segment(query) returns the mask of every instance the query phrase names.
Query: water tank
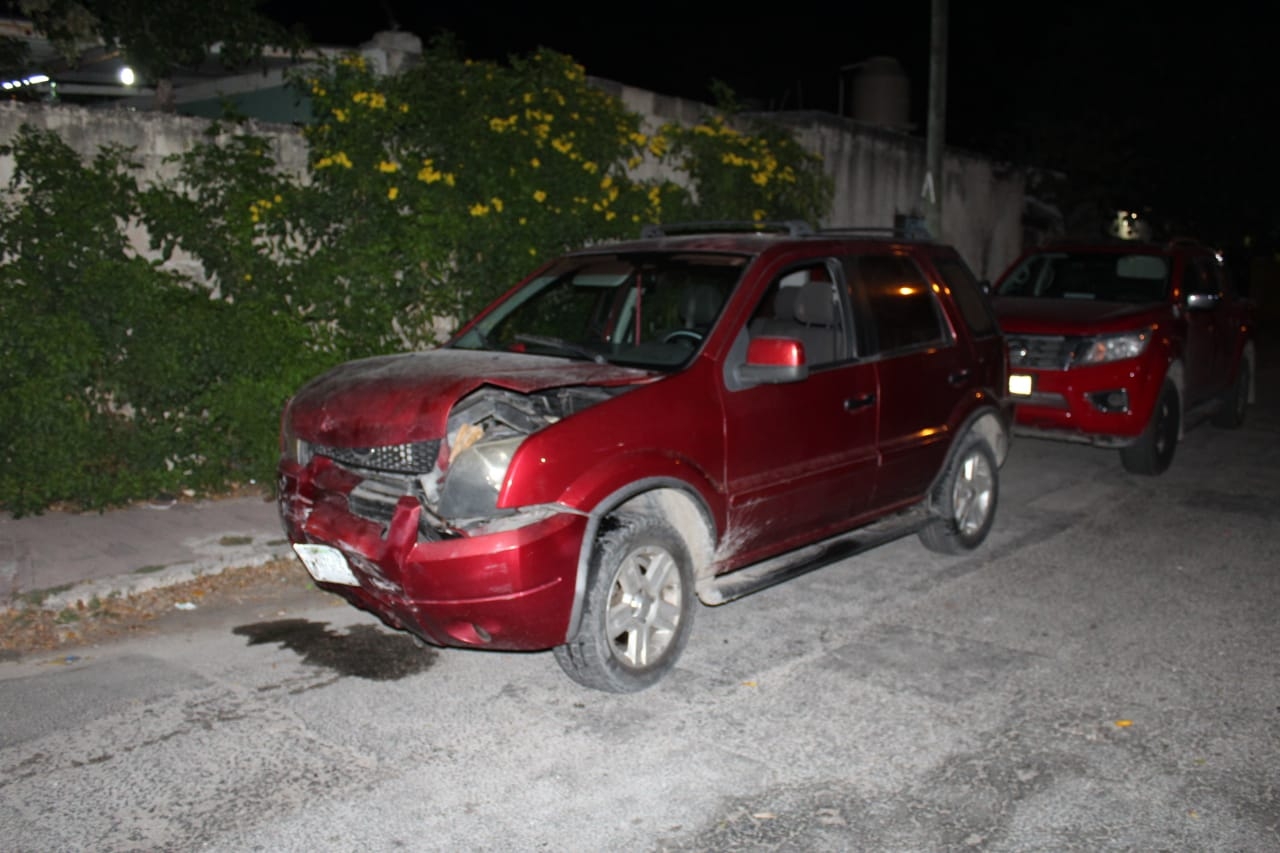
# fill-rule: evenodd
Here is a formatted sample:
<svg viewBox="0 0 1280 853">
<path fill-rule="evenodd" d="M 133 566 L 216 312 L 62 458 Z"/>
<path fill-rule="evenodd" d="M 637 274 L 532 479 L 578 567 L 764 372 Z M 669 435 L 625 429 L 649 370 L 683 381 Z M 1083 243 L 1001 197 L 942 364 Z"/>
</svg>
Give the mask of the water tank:
<svg viewBox="0 0 1280 853">
<path fill-rule="evenodd" d="M 852 117 L 857 120 L 903 131 L 909 130 L 910 84 L 907 75 L 900 62 L 896 58 L 881 56 L 870 58 L 854 66 L 852 80 Z"/>
</svg>

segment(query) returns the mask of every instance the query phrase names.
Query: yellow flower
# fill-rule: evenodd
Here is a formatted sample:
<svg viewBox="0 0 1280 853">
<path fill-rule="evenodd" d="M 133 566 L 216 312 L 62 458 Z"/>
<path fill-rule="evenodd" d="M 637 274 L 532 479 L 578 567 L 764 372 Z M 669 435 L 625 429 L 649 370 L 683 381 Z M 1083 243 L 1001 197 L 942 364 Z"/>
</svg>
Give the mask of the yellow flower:
<svg viewBox="0 0 1280 853">
<path fill-rule="evenodd" d="M 760 186 L 765 186 L 769 180 L 768 174 L 763 172 L 756 172 L 751 175 L 751 180 L 756 184 Z"/>
<path fill-rule="evenodd" d="M 470 209 L 470 214 L 474 217 L 481 217 L 487 215 L 491 209 L 488 206 L 480 203 L 475 203 Z"/>
<path fill-rule="evenodd" d="M 283 200 L 282 196 L 279 194 L 275 194 L 274 199 L 275 203 L 281 203 Z"/>
<path fill-rule="evenodd" d="M 616 212 L 612 210 L 607 210 L 605 213 L 605 217 L 606 221 L 611 221 L 616 218 Z"/>
<path fill-rule="evenodd" d="M 397 187 L 393 186 L 388 189 L 388 199 L 394 201 L 398 196 L 399 191 Z"/>
<path fill-rule="evenodd" d="M 588 174 L 594 174 L 598 172 L 599 166 L 595 162 L 587 161 L 583 163 L 582 167 Z"/>
<path fill-rule="evenodd" d="M 529 161 L 532 168 L 540 168 L 541 164 L 540 159 L 535 157 Z"/>
<path fill-rule="evenodd" d="M 753 220 L 758 222 L 764 220 L 766 214 L 764 210 L 758 209 L 754 210 L 752 216 Z"/>
<path fill-rule="evenodd" d="M 536 202 L 541 203 L 545 201 L 547 197 L 547 193 L 542 190 L 538 190 L 533 193 L 533 197 Z"/>
<path fill-rule="evenodd" d="M 383 160 L 378 165 L 378 170 L 383 173 L 388 174 L 397 172 L 399 169 L 399 165 L 392 161 L 387 161 Z"/>
<path fill-rule="evenodd" d="M 357 92 L 352 95 L 352 101 L 358 104 L 363 103 L 369 100 L 369 93 L 361 91 L 362 92 Z"/>
<path fill-rule="evenodd" d="M 600 185 L 601 189 L 608 189 L 612 186 L 613 182 L 612 176 L 607 175 L 601 180 Z"/>
<path fill-rule="evenodd" d="M 247 282 L 252 281 L 253 275 L 247 273 L 243 276 L 243 280 Z"/>
<path fill-rule="evenodd" d="M 386 99 L 384 94 L 374 92 L 370 96 L 369 103 L 369 107 L 376 110 L 385 109 L 386 105 Z"/>
<path fill-rule="evenodd" d="M 572 149 L 572 143 L 567 140 L 560 138 L 558 138 L 552 141 L 552 146 L 562 154 L 568 154 Z"/>
<path fill-rule="evenodd" d="M 451 173 L 446 173 L 444 176 L 444 181 L 447 186 L 451 187 L 455 186 L 455 176 Z"/>
<path fill-rule="evenodd" d="M 493 208 L 495 212 L 502 212 L 503 208 L 503 203 L 501 199 L 497 197 L 490 198 L 490 203 Z"/>
<path fill-rule="evenodd" d="M 402 113 L 407 113 L 411 110 L 408 103 L 401 103 L 399 106 L 399 111 Z"/>
<path fill-rule="evenodd" d="M 344 110 L 339 108 L 335 108 L 331 111 L 339 123 L 345 123 L 348 119 L 348 113 Z"/>
</svg>

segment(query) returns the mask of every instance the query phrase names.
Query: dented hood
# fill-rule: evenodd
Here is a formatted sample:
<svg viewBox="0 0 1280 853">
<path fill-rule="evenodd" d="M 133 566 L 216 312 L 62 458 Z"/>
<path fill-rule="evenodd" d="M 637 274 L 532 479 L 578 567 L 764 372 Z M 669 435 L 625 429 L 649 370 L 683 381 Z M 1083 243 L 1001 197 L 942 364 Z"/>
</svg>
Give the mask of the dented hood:
<svg viewBox="0 0 1280 853">
<path fill-rule="evenodd" d="M 576 385 L 615 386 L 639 382 L 654 376 L 650 371 L 560 358 L 503 352 L 442 349 L 424 352 L 371 358 L 341 364 L 306 384 L 291 401 L 286 416 L 295 435 L 318 444 L 343 447 L 368 447 L 440 438 L 444 433 L 449 410 L 455 402 L 481 386 L 491 385 L 522 393 Z"/>
<path fill-rule="evenodd" d="M 1019 297 L 998 297 L 993 302 L 1002 329 L 1008 333 L 1031 334 L 1084 335 L 1115 331 L 1155 322 L 1165 309 L 1164 303 L 1150 303 L 1138 304 L 1102 301 Z"/>
</svg>

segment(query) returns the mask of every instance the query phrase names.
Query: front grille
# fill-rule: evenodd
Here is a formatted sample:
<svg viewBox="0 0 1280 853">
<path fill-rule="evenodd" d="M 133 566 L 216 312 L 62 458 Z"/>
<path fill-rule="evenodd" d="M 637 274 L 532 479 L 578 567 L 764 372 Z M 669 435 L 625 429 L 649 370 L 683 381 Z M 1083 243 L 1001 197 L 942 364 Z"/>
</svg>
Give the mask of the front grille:
<svg viewBox="0 0 1280 853">
<path fill-rule="evenodd" d="M 348 448 L 317 446 L 312 447 L 313 455 L 325 456 L 342 465 L 356 468 L 410 474 L 421 474 L 430 472 L 435 467 L 440 445 L 440 440 L 362 448 Z"/>
<path fill-rule="evenodd" d="M 1060 336 L 1028 335 L 1007 336 L 1010 368 L 1035 368 L 1061 370 L 1068 368 L 1077 339 Z"/>
</svg>

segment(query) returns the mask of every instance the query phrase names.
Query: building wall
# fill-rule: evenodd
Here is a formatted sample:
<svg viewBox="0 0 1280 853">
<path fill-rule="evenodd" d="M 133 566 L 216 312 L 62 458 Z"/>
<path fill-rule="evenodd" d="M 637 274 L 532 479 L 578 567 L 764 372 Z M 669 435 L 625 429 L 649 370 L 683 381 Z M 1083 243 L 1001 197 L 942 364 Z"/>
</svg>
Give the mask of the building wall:
<svg viewBox="0 0 1280 853">
<path fill-rule="evenodd" d="M 835 184 L 834 202 L 825 226 L 892 227 L 897 216 L 924 216 L 925 139 L 824 113 L 770 113 L 768 117 L 789 126 L 806 148 L 821 156 Z M 1003 167 L 977 155 L 951 149 L 946 152 L 944 178 L 938 187 L 943 193 L 942 240 L 954 244 L 980 277 L 994 278 L 1017 254 L 1021 244 L 1025 180 L 1022 171 Z M 83 157 L 93 156 L 102 144 L 113 143 L 135 149 L 135 158 L 143 164 L 142 177 L 171 175 L 174 167 L 165 158 L 189 150 L 203 138 L 213 123 L 204 118 L 122 109 L 89 109 L 65 105 L 0 103 L 0 145 L 10 141 L 23 122 L 54 131 Z M 621 99 L 626 108 L 641 115 L 649 132 L 668 122 L 694 124 L 712 108 L 700 103 L 664 95 L 593 77 L 592 82 Z M 276 161 L 289 173 L 306 174 L 307 146 L 299 130 L 291 125 L 250 122 L 250 131 L 274 140 Z M 651 160 L 636 170 L 636 177 L 681 177 Z M 12 158 L 0 156 L 0 187 L 6 187 L 12 175 Z"/>
</svg>

